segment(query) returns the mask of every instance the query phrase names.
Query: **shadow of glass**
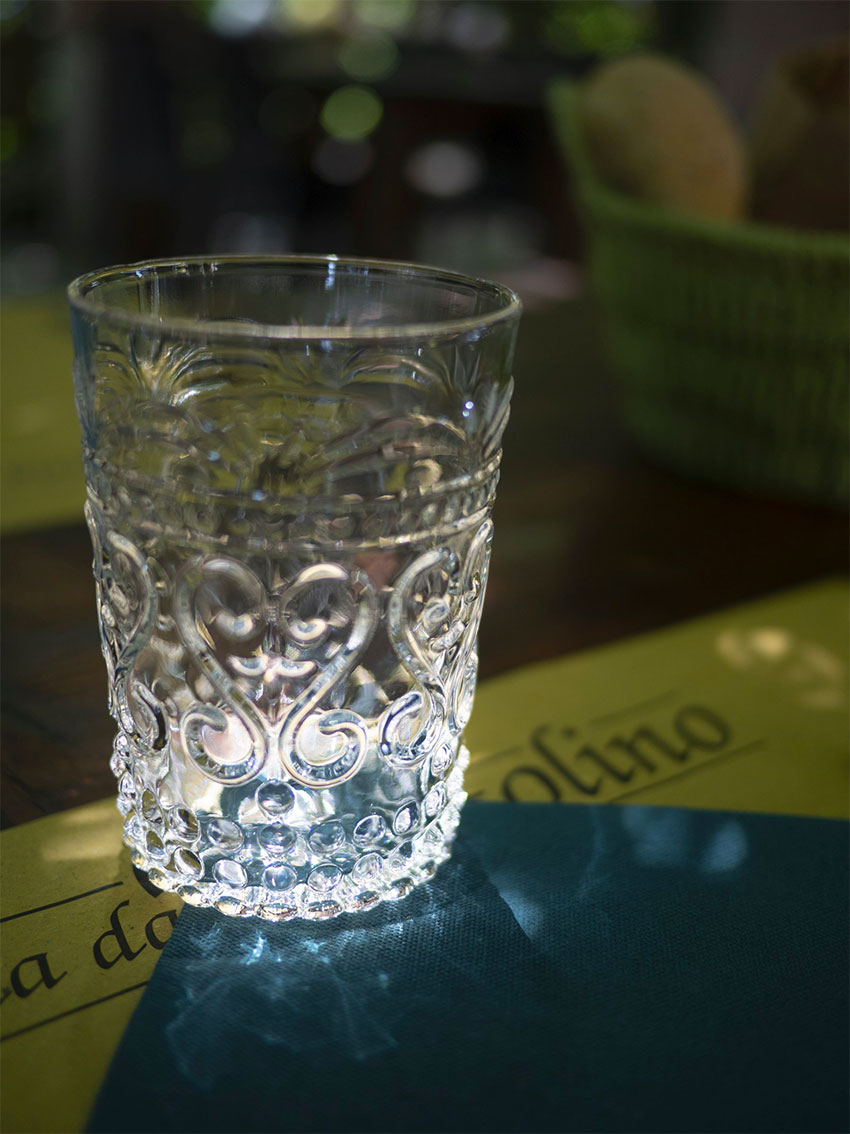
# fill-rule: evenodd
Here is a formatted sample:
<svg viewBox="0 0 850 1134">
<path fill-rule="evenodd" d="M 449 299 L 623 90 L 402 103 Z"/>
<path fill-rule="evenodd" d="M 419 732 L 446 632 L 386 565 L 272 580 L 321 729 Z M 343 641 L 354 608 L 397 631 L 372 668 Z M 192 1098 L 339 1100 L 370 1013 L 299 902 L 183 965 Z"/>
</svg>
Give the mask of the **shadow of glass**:
<svg viewBox="0 0 850 1134">
<path fill-rule="evenodd" d="M 344 916 L 325 923 L 266 924 L 253 919 L 232 919 L 186 906 L 169 947 L 168 977 L 174 1013 L 163 1029 L 169 1056 L 188 1085 L 205 1093 L 228 1082 L 262 1095 L 268 1070 L 278 1059 L 287 1065 L 287 1093 L 299 1114 L 309 1113 L 316 1129 L 332 1128 L 341 1097 L 348 1101 L 347 1129 L 368 1128 L 382 1081 L 439 1083 L 442 1101 L 460 1115 L 468 1107 L 470 1075 L 480 1080 L 482 1066 L 500 1066 L 507 1037 L 531 1050 L 548 1018 L 560 983 L 486 876 L 469 844 L 461 837 L 452 860 L 429 882 L 399 903 L 387 903 L 358 917 Z M 455 1081 L 446 1081 L 444 1065 L 450 1048 Z M 328 1094 L 315 1094 L 323 1070 L 327 1073 Z M 556 1052 L 542 1058 L 556 1074 Z M 415 1114 L 404 1116 L 404 1127 L 417 1128 Z M 291 1073 L 301 1064 L 304 1077 Z M 465 1030 L 469 1042 L 457 1042 Z"/>
<path fill-rule="evenodd" d="M 119 1050 L 89 1126 L 94 1131 L 519 1131 L 804 1129 L 829 1128 L 847 1099 L 835 1070 L 846 1052 L 846 893 L 847 825 L 826 821 L 671 809 L 468 804 L 451 862 L 403 901 L 327 922 L 269 925 L 185 907 Z M 823 1083 L 816 1107 L 796 1089 L 802 1078 Z M 787 958 L 804 956 L 807 962 L 794 985 Z"/>
</svg>

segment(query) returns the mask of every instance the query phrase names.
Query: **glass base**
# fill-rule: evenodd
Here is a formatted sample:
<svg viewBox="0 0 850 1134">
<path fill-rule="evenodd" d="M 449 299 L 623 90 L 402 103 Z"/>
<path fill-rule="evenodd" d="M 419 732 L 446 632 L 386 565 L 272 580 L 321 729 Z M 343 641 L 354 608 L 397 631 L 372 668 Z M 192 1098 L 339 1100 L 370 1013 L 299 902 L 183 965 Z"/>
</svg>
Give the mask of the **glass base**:
<svg viewBox="0 0 850 1134">
<path fill-rule="evenodd" d="M 168 863 L 149 854 L 142 833 L 131 814 L 125 823 L 124 843 L 129 847 L 133 864 L 147 874 L 153 884 L 163 890 L 175 893 L 191 906 L 214 908 L 224 914 L 243 917 L 254 916 L 277 922 L 298 918 L 318 920 L 370 909 L 382 901 L 400 900 L 433 875 L 439 866 L 448 859 L 467 793 L 462 789 L 462 767 L 468 759 L 468 751 L 461 749 L 457 775 L 448 780 L 449 794 L 442 813 L 400 845 L 384 853 L 374 848 L 362 854 L 331 854 L 324 861 L 297 869 L 286 863 L 280 863 L 277 878 L 279 887 L 233 885 L 215 878 L 215 852 L 199 854 L 204 869 L 202 878 L 189 880 L 180 876 L 179 846 Z"/>
</svg>

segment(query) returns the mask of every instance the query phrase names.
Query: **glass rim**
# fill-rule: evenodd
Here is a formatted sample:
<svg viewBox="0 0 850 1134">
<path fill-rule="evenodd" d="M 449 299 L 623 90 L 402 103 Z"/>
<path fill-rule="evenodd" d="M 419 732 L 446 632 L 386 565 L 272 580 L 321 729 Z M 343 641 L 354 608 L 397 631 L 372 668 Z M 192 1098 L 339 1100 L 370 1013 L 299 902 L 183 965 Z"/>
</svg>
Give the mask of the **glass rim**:
<svg viewBox="0 0 850 1134">
<path fill-rule="evenodd" d="M 167 332 L 195 337 L 289 342 L 327 340 L 368 342 L 409 338 L 447 338 L 489 328 L 516 318 L 522 313 L 522 301 L 512 289 L 490 280 L 431 265 L 387 259 L 326 254 L 208 255 L 154 259 L 93 270 L 77 277 L 66 287 L 66 295 L 71 308 L 86 316 L 131 329 L 143 329 L 160 334 Z M 127 311 L 92 298 L 100 285 L 118 280 L 155 274 L 162 269 L 185 269 L 171 274 L 180 275 L 205 266 L 214 272 L 220 267 L 258 266 L 305 267 L 323 265 L 372 268 L 397 278 L 438 279 L 491 295 L 493 301 L 491 309 L 475 315 L 416 323 L 386 323 L 360 327 L 353 325 L 270 324 L 224 320 L 203 321 L 179 316 L 161 317 L 148 313 Z"/>
</svg>

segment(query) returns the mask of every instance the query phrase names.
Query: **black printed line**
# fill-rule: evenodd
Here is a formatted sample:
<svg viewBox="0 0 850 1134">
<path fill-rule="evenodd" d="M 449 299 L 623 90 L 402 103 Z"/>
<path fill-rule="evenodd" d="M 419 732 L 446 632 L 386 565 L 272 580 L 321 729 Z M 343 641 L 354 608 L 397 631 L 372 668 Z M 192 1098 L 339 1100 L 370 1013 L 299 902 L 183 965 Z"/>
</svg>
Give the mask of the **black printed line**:
<svg viewBox="0 0 850 1134">
<path fill-rule="evenodd" d="M 712 766 L 724 759 L 758 749 L 764 746 L 766 742 L 764 739 L 758 739 L 730 750 L 723 752 L 712 758 L 690 766 L 678 772 L 609 798 L 605 803 L 612 803 L 664 785 L 671 781 Z"/>
<path fill-rule="evenodd" d="M 677 696 L 678 690 L 672 690 L 624 708 L 594 718 L 588 722 L 588 726 L 594 727 L 603 724 L 628 716 L 638 711 L 659 705 Z"/>
<path fill-rule="evenodd" d="M 54 902 L 0 918 L 0 924 L 76 901 L 113 888 L 124 885 L 120 880 L 115 882 Z"/>
<path fill-rule="evenodd" d="M 0 1037 L 0 1043 L 34 1030 L 63 1018 L 147 986 L 148 981 L 144 981 L 137 984 L 68 1010 L 39 1022 L 25 1027 Z"/>
</svg>

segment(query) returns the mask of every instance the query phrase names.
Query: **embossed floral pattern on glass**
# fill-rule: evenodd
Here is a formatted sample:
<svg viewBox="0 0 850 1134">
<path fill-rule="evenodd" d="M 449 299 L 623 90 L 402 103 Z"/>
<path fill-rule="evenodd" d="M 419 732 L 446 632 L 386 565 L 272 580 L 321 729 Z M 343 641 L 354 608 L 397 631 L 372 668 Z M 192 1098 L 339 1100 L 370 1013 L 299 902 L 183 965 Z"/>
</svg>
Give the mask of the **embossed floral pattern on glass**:
<svg viewBox="0 0 850 1134">
<path fill-rule="evenodd" d="M 471 713 L 477 669 L 476 645 L 492 538 L 491 512 L 512 385 L 510 371 L 519 307 L 515 295 L 498 286 L 430 269 L 328 258 L 261 259 L 165 262 L 93 273 L 71 285 L 77 404 L 81 423 L 101 636 L 109 681 L 109 706 L 118 726 L 112 759 L 132 859 L 159 885 L 193 903 L 276 920 L 327 917 L 402 896 L 447 858 L 464 799 L 462 731 Z"/>
</svg>

